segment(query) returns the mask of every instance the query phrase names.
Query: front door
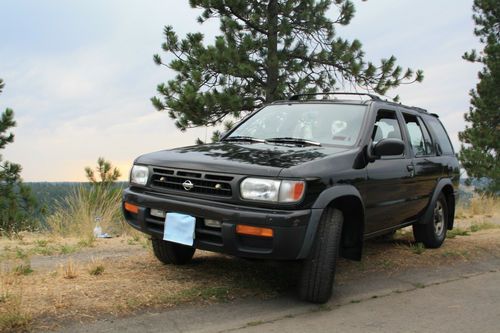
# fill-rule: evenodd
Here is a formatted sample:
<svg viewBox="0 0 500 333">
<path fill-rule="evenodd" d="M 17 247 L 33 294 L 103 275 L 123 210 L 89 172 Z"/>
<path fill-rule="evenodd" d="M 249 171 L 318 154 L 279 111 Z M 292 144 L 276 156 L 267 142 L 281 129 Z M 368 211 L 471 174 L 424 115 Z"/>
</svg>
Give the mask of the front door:
<svg viewBox="0 0 500 333">
<path fill-rule="evenodd" d="M 407 146 L 403 155 L 391 156 L 385 156 L 368 164 L 367 169 L 368 180 L 366 188 L 366 216 L 365 233 L 368 234 L 385 229 L 387 229 L 399 224 L 409 217 L 408 209 L 409 209 L 408 199 L 411 195 L 414 171 L 410 152 Z M 395 138 L 403 140 L 405 135 L 402 129 L 395 110 L 382 109 L 377 111 L 377 115 L 373 129 L 372 139 L 374 143 L 386 138 Z"/>
</svg>

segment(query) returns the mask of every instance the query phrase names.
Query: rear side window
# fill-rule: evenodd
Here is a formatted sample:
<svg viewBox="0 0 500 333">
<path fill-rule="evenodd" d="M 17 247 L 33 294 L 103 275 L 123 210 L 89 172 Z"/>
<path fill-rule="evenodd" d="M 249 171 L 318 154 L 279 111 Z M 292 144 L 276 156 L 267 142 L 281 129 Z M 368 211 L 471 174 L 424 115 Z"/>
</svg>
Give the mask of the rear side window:
<svg viewBox="0 0 500 333">
<path fill-rule="evenodd" d="M 440 121 L 436 118 L 432 117 L 428 117 L 425 121 L 431 129 L 434 134 L 436 139 L 438 143 L 442 154 L 445 155 L 453 155 L 454 151 L 450 140 L 443 126 Z"/>
<path fill-rule="evenodd" d="M 410 144 L 414 152 L 415 156 L 423 156 L 432 155 L 434 151 L 431 139 L 429 134 L 423 123 L 415 116 L 407 114 L 403 114 L 404 116 L 406 126 L 408 131 Z"/>
</svg>

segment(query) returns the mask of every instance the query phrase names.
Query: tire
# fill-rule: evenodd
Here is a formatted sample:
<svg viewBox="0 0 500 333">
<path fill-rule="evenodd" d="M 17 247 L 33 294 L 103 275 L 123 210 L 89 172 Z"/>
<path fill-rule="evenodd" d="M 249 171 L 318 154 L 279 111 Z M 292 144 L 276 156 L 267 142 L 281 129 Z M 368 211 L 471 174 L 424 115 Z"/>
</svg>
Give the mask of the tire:
<svg viewBox="0 0 500 333">
<path fill-rule="evenodd" d="M 441 193 L 435 203 L 433 209 L 433 213 L 431 219 L 424 224 L 413 224 L 413 230 L 414 238 L 417 243 L 423 243 L 428 248 L 439 248 L 445 240 L 449 219 L 447 202 L 445 196 Z"/>
<path fill-rule="evenodd" d="M 165 264 L 182 265 L 186 264 L 190 262 L 194 254 L 196 249 L 193 247 L 183 245 L 170 242 L 155 238 L 151 239 L 153 250 L 155 255 L 158 260 Z"/>
<path fill-rule="evenodd" d="M 303 261 L 302 266 L 302 270 L 298 286 L 299 299 L 315 303 L 325 303 L 330 299 L 332 292 L 334 280 L 336 264 L 339 251 L 339 246 L 341 239 L 343 219 L 343 215 L 340 210 L 332 208 L 327 208 L 321 218 L 314 243 L 308 258 Z"/>
</svg>

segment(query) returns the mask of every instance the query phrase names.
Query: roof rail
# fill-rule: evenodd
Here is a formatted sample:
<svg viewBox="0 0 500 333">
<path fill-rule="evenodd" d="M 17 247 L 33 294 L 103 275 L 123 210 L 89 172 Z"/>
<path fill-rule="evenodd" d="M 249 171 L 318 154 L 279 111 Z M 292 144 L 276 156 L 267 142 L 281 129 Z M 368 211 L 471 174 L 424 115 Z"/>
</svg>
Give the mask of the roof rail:
<svg viewBox="0 0 500 333">
<path fill-rule="evenodd" d="M 411 109 L 412 109 L 418 112 L 424 113 L 428 113 L 429 112 L 425 109 L 419 107 L 411 106 L 407 107 Z"/>
<path fill-rule="evenodd" d="M 363 93 L 343 92 L 324 92 L 322 93 L 310 93 L 298 94 L 292 95 L 289 99 L 290 101 L 294 101 L 299 100 L 300 97 L 309 96 L 326 95 L 351 95 L 364 96 L 368 96 L 373 100 L 381 100 L 381 98 L 375 95 L 367 93 Z"/>
<path fill-rule="evenodd" d="M 404 105 L 404 104 L 388 102 L 389 103 L 397 105 L 401 107 L 415 111 L 421 113 L 429 114 L 429 112 L 425 109 L 419 107 Z"/>
</svg>

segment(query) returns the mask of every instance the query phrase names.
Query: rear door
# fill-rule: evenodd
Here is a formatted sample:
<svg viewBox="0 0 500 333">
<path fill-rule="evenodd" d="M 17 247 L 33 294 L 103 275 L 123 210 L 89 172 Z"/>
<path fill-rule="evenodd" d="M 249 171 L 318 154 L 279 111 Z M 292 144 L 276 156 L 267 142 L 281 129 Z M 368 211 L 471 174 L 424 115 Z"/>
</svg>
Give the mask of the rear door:
<svg viewBox="0 0 500 333">
<path fill-rule="evenodd" d="M 439 179 L 441 178 L 443 169 L 442 162 L 436 154 L 436 146 L 431 137 L 428 129 L 422 120 L 422 116 L 404 112 L 402 113 L 405 124 L 405 129 L 411 150 L 414 177 L 412 177 L 413 184 L 411 185 L 412 193 L 409 199 L 411 203 L 408 213 L 412 219 L 419 216 L 427 205 Z"/>
<path fill-rule="evenodd" d="M 367 165 L 367 172 L 368 180 L 366 186 L 366 221 L 365 230 L 366 234 L 372 233 L 398 225 L 403 221 L 409 217 L 408 213 L 409 209 L 408 200 L 412 193 L 411 185 L 413 184 L 412 176 L 413 172 L 413 168 L 411 152 L 407 145 L 404 154 L 395 156 L 385 156 Z M 377 111 L 375 122 L 373 127 L 372 140 L 375 143 L 386 138 L 396 138 L 405 141 L 405 133 L 402 127 L 402 122 L 398 120 L 397 110 L 384 108 Z"/>
</svg>

